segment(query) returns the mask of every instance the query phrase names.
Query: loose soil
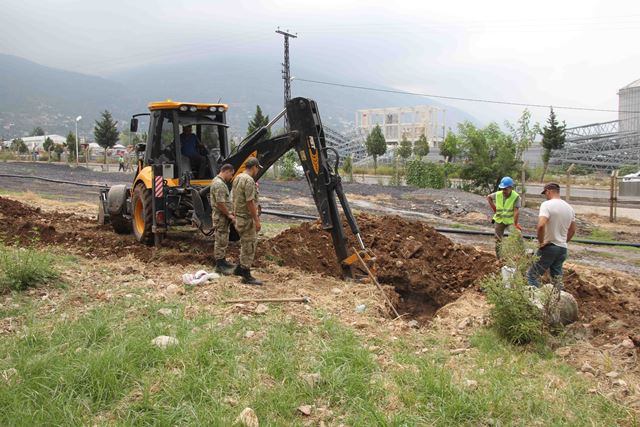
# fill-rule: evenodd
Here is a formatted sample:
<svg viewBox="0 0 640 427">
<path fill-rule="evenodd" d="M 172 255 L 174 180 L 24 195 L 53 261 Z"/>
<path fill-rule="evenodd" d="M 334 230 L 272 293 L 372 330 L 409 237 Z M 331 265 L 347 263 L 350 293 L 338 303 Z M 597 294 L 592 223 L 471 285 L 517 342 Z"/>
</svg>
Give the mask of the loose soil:
<svg viewBox="0 0 640 427">
<path fill-rule="evenodd" d="M 481 252 L 472 247 L 456 244 L 423 222 L 411 221 L 395 216 L 380 216 L 361 214 L 357 218 L 366 247 L 372 250 L 376 258 L 377 276 L 381 284 L 391 285 L 400 296 L 398 311 L 420 320 L 429 320 L 438 308 L 458 298 L 464 290 L 476 286 L 478 279 L 497 270 L 497 261 L 492 254 Z M 308 223 L 286 230 L 269 241 L 266 257 L 287 266 L 303 269 L 309 272 L 339 277 L 341 270 L 335 257 L 330 234 L 322 229 L 320 223 Z M 354 238 L 350 236 L 350 246 L 357 246 Z"/>
<path fill-rule="evenodd" d="M 487 274 L 497 271 L 497 263 L 493 255 L 468 246 L 456 244 L 424 223 L 411 221 L 399 217 L 362 214 L 357 217 L 364 242 L 376 255 L 377 275 L 382 284 L 388 286 L 401 312 L 420 321 L 430 320 L 437 309 L 455 300 L 466 291 L 475 292 L 478 288 L 478 280 Z M 110 226 L 99 226 L 94 218 L 83 213 L 44 211 L 5 197 L 0 197 L 0 240 L 24 246 L 58 246 L 69 252 L 91 259 L 118 259 L 130 255 L 145 263 L 183 266 L 197 264 L 213 266 L 212 240 L 193 232 L 172 233 L 160 249 L 145 247 L 136 242 L 132 235 L 116 235 Z M 583 267 L 579 272 L 569 270 L 565 277 L 566 289 L 576 297 L 580 306 L 581 323 L 587 324 L 594 339 L 604 342 L 619 336 L 640 336 L 640 304 L 637 279 L 629 276 L 607 274 L 595 269 L 586 271 Z M 338 277 L 340 272 L 329 233 L 323 230 L 318 223 L 303 223 L 259 244 L 258 264 L 264 266 L 275 263 L 314 273 Z M 237 259 L 238 248 L 231 246 L 230 259 Z M 355 247 L 357 243 L 351 238 L 350 244 Z"/>
</svg>

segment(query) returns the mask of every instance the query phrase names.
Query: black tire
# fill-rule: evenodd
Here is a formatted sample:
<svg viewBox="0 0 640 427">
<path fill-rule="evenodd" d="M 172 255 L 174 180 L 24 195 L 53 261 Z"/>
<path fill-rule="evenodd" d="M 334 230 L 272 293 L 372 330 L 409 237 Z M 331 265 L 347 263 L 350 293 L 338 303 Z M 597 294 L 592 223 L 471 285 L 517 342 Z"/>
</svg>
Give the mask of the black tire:
<svg viewBox="0 0 640 427">
<path fill-rule="evenodd" d="M 118 234 L 131 234 L 132 230 L 132 223 L 131 219 L 126 218 L 121 215 L 114 215 L 110 217 L 110 221 L 114 230 Z"/>
<path fill-rule="evenodd" d="M 138 184 L 135 188 L 132 197 L 132 227 L 134 235 L 138 241 L 147 245 L 152 245 L 154 241 L 152 229 L 153 223 L 152 194 L 150 190 L 146 189 L 143 184 Z"/>
</svg>

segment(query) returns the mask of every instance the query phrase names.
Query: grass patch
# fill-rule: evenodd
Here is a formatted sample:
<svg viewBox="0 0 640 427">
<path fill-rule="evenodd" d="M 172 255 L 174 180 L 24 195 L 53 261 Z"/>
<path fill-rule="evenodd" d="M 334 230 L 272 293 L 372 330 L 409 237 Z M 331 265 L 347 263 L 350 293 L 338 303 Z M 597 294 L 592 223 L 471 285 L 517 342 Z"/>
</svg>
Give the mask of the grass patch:
<svg viewBox="0 0 640 427">
<path fill-rule="evenodd" d="M 309 420 L 296 412 L 298 405 L 313 405 L 313 416 L 329 425 L 382 426 L 421 425 L 608 425 L 633 422 L 625 409 L 602 396 L 587 393 L 588 386 L 572 369 L 557 362 L 552 356 L 530 353 L 506 343 L 492 330 L 484 330 L 472 339 L 472 350 L 461 356 L 449 355 L 447 338 L 416 331 L 390 340 L 382 336 L 363 338 L 337 319 L 321 311 L 312 312 L 310 321 L 299 321 L 273 305 L 265 316 L 186 314 L 186 308 L 195 302 L 155 304 L 141 298 L 121 299 L 93 309 L 72 320 L 63 320 L 58 313 L 44 316 L 28 314 L 34 309 L 23 303 L 24 332 L 0 338 L 0 372 L 16 369 L 7 381 L 0 380 L 0 425 L 231 425 L 243 407 L 253 407 L 262 426 L 305 425 Z M 179 344 L 162 351 L 152 346 L 150 341 L 160 334 L 177 337 Z M 302 375 L 310 373 L 320 374 L 317 383 L 308 383 Z M 170 317 L 156 313 L 162 306 L 174 310 Z M 464 379 L 476 380 L 478 388 L 466 387 Z M 415 352 L 425 346 L 427 352 Z M 225 403 L 232 398 L 237 404 Z M 247 339 L 248 330 L 255 333 Z"/>
<path fill-rule="evenodd" d="M 450 228 L 455 229 L 467 230 L 471 230 L 475 231 L 480 230 L 480 228 L 476 226 L 466 224 L 458 223 L 454 223 L 447 226 Z"/>
<path fill-rule="evenodd" d="M 0 244 L 0 293 L 11 291 L 21 291 L 31 287 L 35 287 L 50 282 L 57 282 L 60 276 L 56 266 L 58 259 L 54 256 L 44 251 L 31 248 L 17 248 Z"/>
<path fill-rule="evenodd" d="M 583 238 L 590 240 L 603 241 L 615 241 L 616 237 L 615 232 L 605 229 L 597 227 L 593 227 L 588 235 Z"/>
<path fill-rule="evenodd" d="M 261 222 L 261 234 L 265 235 L 265 236 L 270 238 L 291 227 L 297 225 L 296 223 L 276 222 L 271 222 L 267 221 L 265 222 Z"/>
</svg>

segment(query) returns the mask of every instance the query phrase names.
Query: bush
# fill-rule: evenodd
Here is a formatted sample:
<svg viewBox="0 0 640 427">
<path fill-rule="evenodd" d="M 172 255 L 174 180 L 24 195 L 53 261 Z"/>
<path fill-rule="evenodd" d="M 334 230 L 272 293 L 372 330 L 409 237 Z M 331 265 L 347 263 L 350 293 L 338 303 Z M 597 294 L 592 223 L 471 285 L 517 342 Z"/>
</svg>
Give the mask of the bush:
<svg viewBox="0 0 640 427">
<path fill-rule="evenodd" d="M 14 248 L 0 245 L 0 293 L 12 290 L 19 291 L 45 283 L 59 278 L 59 273 L 55 267 L 55 258 L 49 254 L 35 249 Z"/>
<path fill-rule="evenodd" d="M 409 162 L 407 166 L 406 177 L 407 185 L 415 186 L 421 188 L 432 188 L 441 189 L 446 186 L 445 174 L 445 170 L 443 165 L 423 161 L 419 159 L 416 159 Z"/>
<path fill-rule="evenodd" d="M 501 251 L 506 266 L 516 269 L 508 285 L 504 284 L 501 275 L 496 275 L 486 278 L 482 284 L 482 288 L 486 291 L 488 303 L 492 304 L 490 311 L 491 325 L 499 335 L 511 343 L 521 345 L 531 343 L 536 343 L 540 344 L 545 342 L 547 335 L 542 311 L 531 302 L 531 291 L 526 280 L 526 271 L 533 261 L 532 257 L 526 256 L 524 243 L 517 232 L 503 239 Z"/>
<path fill-rule="evenodd" d="M 636 165 L 625 165 L 619 168 L 619 176 L 622 176 L 634 173 L 640 171 L 640 166 Z"/>
<path fill-rule="evenodd" d="M 296 169 L 297 164 L 296 153 L 294 150 L 289 150 L 284 156 L 282 162 L 281 174 L 281 178 L 287 180 L 291 180 L 297 178 Z"/>
</svg>

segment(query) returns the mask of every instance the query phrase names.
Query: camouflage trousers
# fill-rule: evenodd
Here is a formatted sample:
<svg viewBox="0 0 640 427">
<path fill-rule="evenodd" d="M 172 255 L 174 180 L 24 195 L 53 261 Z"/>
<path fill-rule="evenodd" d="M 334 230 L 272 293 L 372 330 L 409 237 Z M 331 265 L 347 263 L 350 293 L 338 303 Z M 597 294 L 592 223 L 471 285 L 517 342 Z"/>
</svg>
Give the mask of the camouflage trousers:
<svg viewBox="0 0 640 427">
<path fill-rule="evenodd" d="M 215 240 L 214 247 L 214 258 L 217 260 L 225 258 L 229 240 L 230 226 L 230 222 L 228 218 L 222 215 L 214 215 L 214 222 L 215 232 L 214 236 Z"/>
<path fill-rule="evenodd" d="M 237 217 L 236 222 L 236 229 L 239 233 L 241 246 L 240 253 L 240 265 L 245 268 L 250 268 L 253 262 L 256 250 L 257 242 L 257 235 L 254 222 L 252 218 Z"/>
</svg>

